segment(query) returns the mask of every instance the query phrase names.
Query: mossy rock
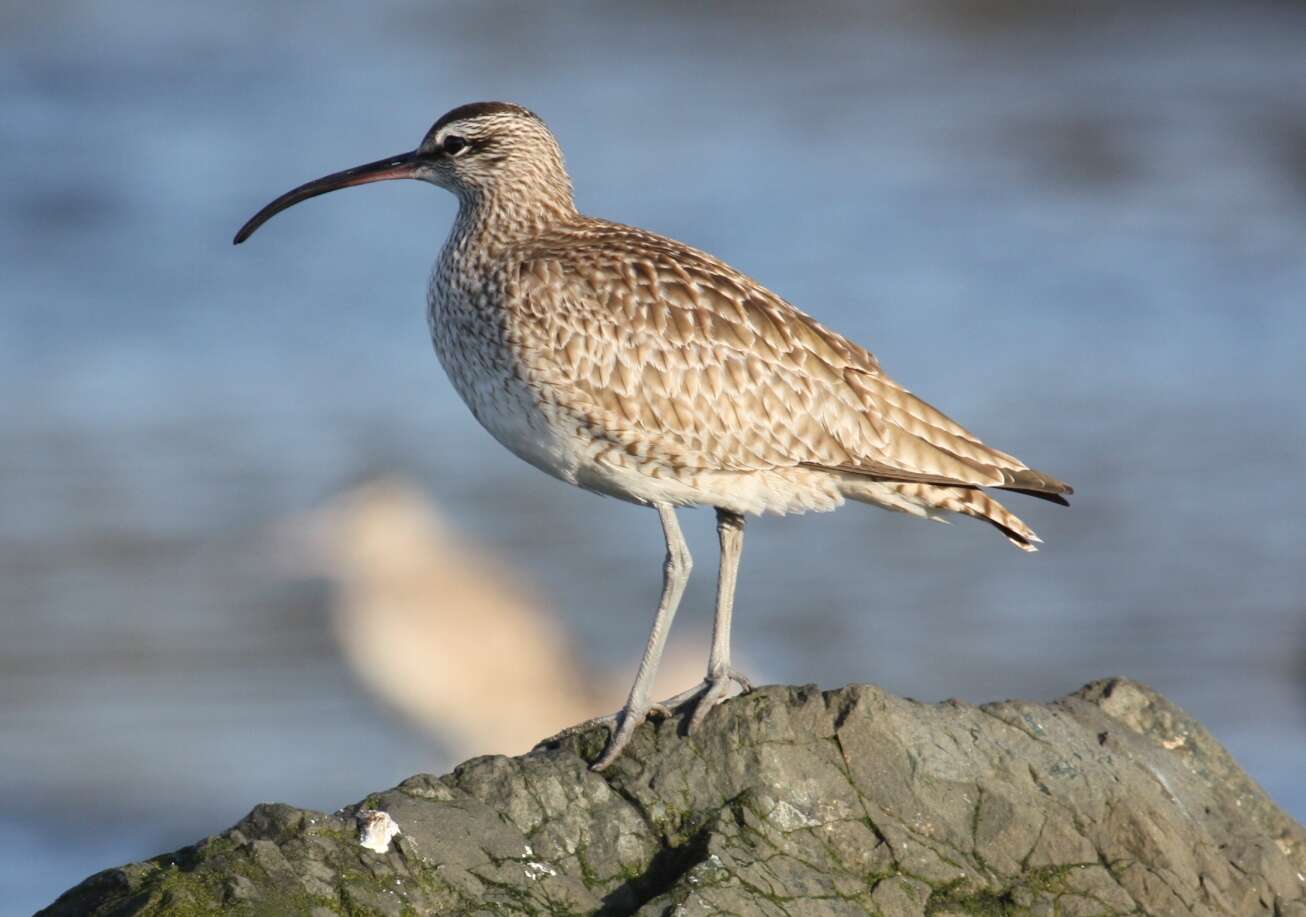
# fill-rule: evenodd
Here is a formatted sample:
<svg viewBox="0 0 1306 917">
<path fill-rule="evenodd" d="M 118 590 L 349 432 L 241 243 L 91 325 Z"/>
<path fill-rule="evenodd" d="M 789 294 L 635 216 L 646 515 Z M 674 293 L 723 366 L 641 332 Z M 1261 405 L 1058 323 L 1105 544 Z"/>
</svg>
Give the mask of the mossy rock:
<svg viewBox="0 0 1306 917">
<path fill-rule="evenodd" d="M 1199 723 L 1145 686 L 1117 679 L 1094 683 L 1054 703 L 921 704 L 860 684 L 825 693 L 811 687 L 766 687 L 714 709 L 696 736 L 685 736 L 681 717 L 645 724 L 623 757 L 603 775 L 587 768 L 604 743 L 598 729 L 552 740 L 527 756 L 474 758 L 444 777 L 420 775 L 330 816 L 281 805 L 260 805 L 234 828 L 178 852 L 95 875 L 41 912 L 48 915 L 331 914 L 425 915 L 429 914 L 852 915 L 1254 915 L 1306 917 L 1306 832 L 1272 803 Z M 379 851 L 360 844 L 360 821 L 370 809 L 386 812 L 401 832 Z"/>
</svg>

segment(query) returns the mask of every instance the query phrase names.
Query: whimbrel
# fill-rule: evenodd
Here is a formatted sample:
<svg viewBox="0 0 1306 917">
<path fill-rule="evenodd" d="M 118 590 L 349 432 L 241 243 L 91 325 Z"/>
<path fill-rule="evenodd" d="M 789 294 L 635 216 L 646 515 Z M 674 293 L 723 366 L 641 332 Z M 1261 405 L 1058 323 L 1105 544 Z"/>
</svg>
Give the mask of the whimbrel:
<svg viewBox="0 0 1306 917">
<path fill-rule="evenodd" d="M 415 150 L 308 182 L 264 206 L 234 237 L 239 244 L 280 210 L 332 190 L 381 180 L 416 179 L 448 189 L 460 200 L 454 227 L 435 264 L 428 288 L 428 320 L 436 352 L 454 386 L 480 423 L 503 445 L 529 463 L 570 484 L 657 510 L 666 542 L 662 592 L 648 641 L 626 704 L 610 718 L 609 742 L 594 769 L 613 763 L 651 710 L 693 709 L 687 728 L 694 730 L 714 705 L 752 685 L 730 662 L 731 617 L 746 514 L 830 511 L 849 499 L 923 517 L 957 513 L 989 522 L 1019 548 L 1034 551 L 1037 535 L 982 488 L 1016 491 L 1066 505 L 1071 487 L 993 448 L 889 378 L 873 355 L 725 263 L 702 251 L 651 232 L 582 215 L 577 210 L 560 146 L 541 118 L 514 103 L 484 102 L 459 107 L 440 117 Z M 654 705 L 650 688 L 693 563 L 677 521 L 677 507 L 710 505 L 716 513 L 721 559 L 707 676 L 696 688 Z"/>
</svg>

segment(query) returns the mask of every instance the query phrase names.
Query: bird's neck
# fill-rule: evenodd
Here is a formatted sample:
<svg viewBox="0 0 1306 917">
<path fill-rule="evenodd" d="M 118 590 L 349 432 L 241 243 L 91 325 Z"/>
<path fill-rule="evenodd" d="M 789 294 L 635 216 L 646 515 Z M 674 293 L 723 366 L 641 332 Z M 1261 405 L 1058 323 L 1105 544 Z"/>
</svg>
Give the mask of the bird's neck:
<svg viewBox="0 0 1306 917">
<path fill-rule="evenodd" d="M 527 196 L 501 192 L 471 190 L 459 194 L 459 210 L 446 248 L 480 253 L 484 257 L 495 258 L 508 246 L 539 235 L 552 226 L 579 218 L 569 187 L 559 187 L 552 193 Z"/>
</svg>

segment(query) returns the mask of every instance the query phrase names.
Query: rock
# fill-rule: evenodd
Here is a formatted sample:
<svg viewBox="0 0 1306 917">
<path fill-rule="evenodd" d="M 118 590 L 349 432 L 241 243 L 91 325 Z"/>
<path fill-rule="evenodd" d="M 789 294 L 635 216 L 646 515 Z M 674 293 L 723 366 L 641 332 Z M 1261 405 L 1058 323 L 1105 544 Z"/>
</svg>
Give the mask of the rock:
<svg viewBox="0 0 1306 917">
<path fill-rule="evenodd" d="M 550 740 L 528 756 L 473 758 L 445 777 L 420 775 L 332 815 L 262 804 L 232 829 L 174 853 L 92 876 L 41 913 L 49 915 L 232 914 L 412 914 L 865 915 L 1301 915 L 1306 914 L 1306 831 L 1278 809 L 1197 721 L 1143 685 L 1118 679 L 1091 684 L 1055 703 L 921 704 L 861 684 L 825 693 L 811 687 L 766 687 L 714 709 L 696 736 L 682 736 L 682 718 L 646 724 L 619 762 L 603 775 L 587 770 L 606 737 L 600 728 Z M 399 827 L 386 844 L 361 844 L 383 812 Z"/>
</svg>

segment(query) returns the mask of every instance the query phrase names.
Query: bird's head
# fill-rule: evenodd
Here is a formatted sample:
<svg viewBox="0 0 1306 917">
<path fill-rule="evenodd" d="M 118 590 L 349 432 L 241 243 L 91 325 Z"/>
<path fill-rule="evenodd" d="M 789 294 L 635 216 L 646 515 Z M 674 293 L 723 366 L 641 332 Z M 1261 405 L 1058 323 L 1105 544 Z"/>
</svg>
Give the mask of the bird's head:
<svg viewBox="0 0 1306 917">
<path fill-rule="evenodd" d="M 534 204 L 567 212 L 573 211 L 571 184 L 559 145 L 548 127 L 538 116 L 521 106 L 504 102 L 480 102 L 457 107 L 438 119 L 415 150 L 342 171 L 303 184 L 272 201 L 247 222 L 233 239 L 238 245 L 275 214 L 306 199 L 338 189 L 382 180 L 417 179 L 453 191 L 466 206 L 490 198 L 510 199 L 520 204 Z"/>
</svg>

